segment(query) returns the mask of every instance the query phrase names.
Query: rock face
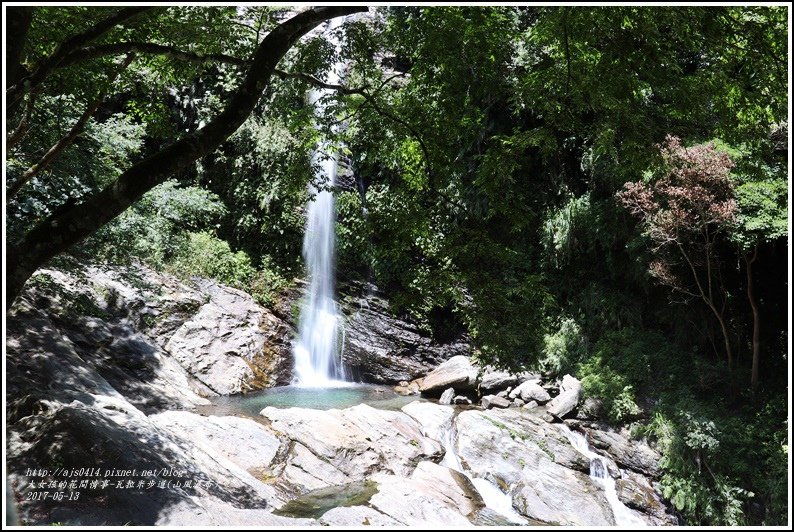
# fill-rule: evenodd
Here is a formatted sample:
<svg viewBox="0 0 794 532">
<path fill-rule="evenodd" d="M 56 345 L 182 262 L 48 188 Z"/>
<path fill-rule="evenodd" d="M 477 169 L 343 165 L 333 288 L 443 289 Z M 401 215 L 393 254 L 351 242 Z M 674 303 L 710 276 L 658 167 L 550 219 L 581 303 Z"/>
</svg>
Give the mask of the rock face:
<svg viewBox="0 0 794 532">
<path fill-rule="evenodd" d="M 616 490 L 619 500 L 624 503 L 627 507 L 647 513 L 652 518 L 656 521 L 654 524 L 661 525 L 674 525 L 678 524 L 677 520 L 669 511 L 646 477 L 633 472 L 627 472 L 624 477 L 616 480 Z"/>
<path fill-rule="evenodd" d="M 612 430 L 593 428 L 583 428 L 583 429 L 593 447 L 603 450 L 613 457 L 616 463 L 621 466 L 654 478 L 659 478 L 661 474 L 660 463 L 661 457 L 659 453 L 643 442 L 631 439 L 626 431 L 616 432 Z"/>
<path fill-rule="evenodd" d="M 458 472 L 431 462 L 420 462 L 409 479 L 389 476 L 379 478 L 379 491 L 369 502 L 376 509 L 404 525 L 415 526 L 471 526 L 471 519 L 485 506 L 479 493 L 467 477 Z"/>
<path fill-rule="evenodd" d="M 576 379 L 569 375 L 564 375 L 560 390 L 560 394 L 547 404 L 547 413 L 557 418 L 562 419 L 575 409 L 581 396 L 581 383 Z"/>
<path fill-rule="evenodd" d="M 288 437 L 295 445 L 288 458 L 284 474 L 291 478 L 294 485 L 302 484 L 298 480 L 309 474 L 312 478 L 311 490 L 319 487 L 366 479 L 375 472 L 386 472 L 400 476 L 407 476 L 420 461 L 441 458 L 442 449 L 439 443 L 423 435 L 417 422 L 405 413 L 391 411 L 377 410 L 362 404 L 348 409 L 323 411 L 299 408 L 279 409 L 267 406 L 261 413 L 270 423 L 272 428 Z M 303 448 L 309 452 L 301 454 Z"/>
<path fill-rule="evenodd" d="M 442 362 L 457 355 L 468 355 L 470 351 L 468 340 L 463 334 L 450 342 L 439 342 L 407 321 L 395 317 L 390 313 L 388 303 L 373 285 L 352 284 L 341 288 L 340 306 L 345 318 L 345 335 L 343 359 L 357 377 L 366 382 L 393 384 L 422 377 Z"/>
<path fill-rule="evenodd" d="M 456 417 L 455 426 L 457 435 L 456 448 L 463 462 L 467 464 L 475 476 L 489 479 L 511 495 L 514 507 L 522 514 L 535 520 L 564 525 L 595 525 L 606 526 L 614 524 L 610 508 L 604 495 L 584 471 L 589 470 L 589 460 L 573 448 L 557 426 L 548 424 L 524 409 L 492 410 L 486 413 L 471 411 L 463 412 Z"/>
<path fill-rule="evenodd" d="M 209 301 L 200 307 L 197 313 L 179 327 L 167 343 L 164 348 L 193 375 L 218 394 L 225 395 L 258 389 L 272 385 L 289 383 L 291 372 L 291 356 L 289 352 L 289 327 L 265 309 L 255 303 L 252 297 L 244 292 L 205 280 L 195 281 L 203 293 L 208 295 Z"/>
<path fill-rule="evenodd" d="M 468 357 L 464 356 L 455 356 L 440 365 L 424 377 L 420 385 L 420 391 L 424 394 L 433 395 L 437 395 L 447 388 L 451 387 L 457 390 L 468 390 L 476 388 L 477 378 L 477 370 L 471 363 Z"/>
<path fill-rule="evenodd" d="M 35 275 L 8 315 L 7 360 L 7 434 L 8 480 L 17 500 L 20 520 L 30 524 L 184 524 L 227 525 L 253 523 L 280 525 L 309 524 L 315 521 L 272 516 L 272 510 L 284 503 L 276 489 L 263 481 L 256 471 L 272 469 L 278 438 L 255 421 L 233 418 L 208 418 L 181 411 L 208 403 L 204 397 L 215 393 L 186 369 L 163 347 L 171 336 L 206 304 L 207 296 L 197 288 L 140 267 L 108 268 L 87 268 L 78 274 L 46 269 Z M 80 489 L 80 504 L 26 499 L 32 481 L 59 481 L 56 464 L 62 471 L 90 467 L 104 473 L 111 470 L 149 470 L 157 472 L 146 481 L 176 481 L 169 471 L 177 471 L 185 484 L 175 489 Z M 28 475 L 30 468 L 50 469 L 46 477 Z"/>
<path fill-rule="evenodd" d="M 439 442 L 443 440 L 445 432 L 451 425 L 455 415 L 454 407 L 448 406 L 438 405 L 428 402 L 422 402 L 416 401 L 402 407 L 403 412 L 410 416 L 419 423 L 422 433 L 426 436 Z"/>
<path fill-rule="evenodd" d="M 454 388 L 447 388 L 441 395 L 439 400 L 439 404 L 443 405 L 447 405 L 452 404 L 455 397 L 455 392 Z"/>
</svg>

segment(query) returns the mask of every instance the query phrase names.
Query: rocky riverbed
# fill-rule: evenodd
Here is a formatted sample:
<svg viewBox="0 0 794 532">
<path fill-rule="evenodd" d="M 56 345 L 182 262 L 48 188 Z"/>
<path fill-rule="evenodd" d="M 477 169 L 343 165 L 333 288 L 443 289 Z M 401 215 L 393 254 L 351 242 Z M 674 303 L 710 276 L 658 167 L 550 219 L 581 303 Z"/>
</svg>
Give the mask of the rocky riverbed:
<svg viewBox="0 0 794 532">
<path fill-rule="evenodd" d="M 593 450 L 605 460 L 619 500 L 635 518 L 650 525 L 676 523 L 656 490 L 659 456 L 651 447 L 592 421 L 573 418 L 579 399 L 578 381 L 571 377 L 549 384 L 532 375 L 509 375 L 471 364 L 459 342 L 446 351 L 406 322 L 388 316 L 384 299 L 347 317 L 364 324 L 356 333 L 356 360 L 364 360 L 364 330 L 370 330 L 376 361 L 358 363 L 387 382 L 404 381 L 397 389 L 404 394 L 422 393 L 432 401 L 413 401 L 396 411 L 361 405 L 327 410 L 266 407 L 254 416 L 212 415 L 210 398 L 287 383 L 291 373 L 289 347 L 293 330 L 289 318 L 256 305 L 246 293 L 203 280 L 184 282 L 142 267 L 85 267 L 69 272 L 54 269 L 40 271 L 7 317 L 8 471 L 20 522 L 28 524 L 253 525 L 431 525 L 524 524 L 615 525 L 615 513 L 602 484 L 590 476 L 590 459 L 572 446 L 564 426 L 586 433 Z M 414 335 L 415 348 L 397 342 L 407 331 Z M 391 371 L 403 357 L 408 357 L 407 371 Z"/>
</svg>

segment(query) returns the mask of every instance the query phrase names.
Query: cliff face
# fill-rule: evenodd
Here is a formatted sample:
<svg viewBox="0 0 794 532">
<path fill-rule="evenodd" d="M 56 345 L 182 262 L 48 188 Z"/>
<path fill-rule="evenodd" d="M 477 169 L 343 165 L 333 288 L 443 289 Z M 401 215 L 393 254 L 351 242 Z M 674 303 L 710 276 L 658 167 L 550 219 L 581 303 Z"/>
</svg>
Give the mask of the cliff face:
<svg viewBox="0 0 794 532">
<path fill-rule="evenodd" d="M 396 317 L 389 311 L 389 305 L 384 295 L 371 285 L 351 284 L 344 287 L 340 296 L 340 305 L 345 318 L 343 359 L 346 365 L 364 382 L 394 384 L 423 376 L 444 361 L 454 356 L 471 354 L 467 336 L 462 335 L 448 342 L 439 342 L 410 322 Z"/>
</svg>

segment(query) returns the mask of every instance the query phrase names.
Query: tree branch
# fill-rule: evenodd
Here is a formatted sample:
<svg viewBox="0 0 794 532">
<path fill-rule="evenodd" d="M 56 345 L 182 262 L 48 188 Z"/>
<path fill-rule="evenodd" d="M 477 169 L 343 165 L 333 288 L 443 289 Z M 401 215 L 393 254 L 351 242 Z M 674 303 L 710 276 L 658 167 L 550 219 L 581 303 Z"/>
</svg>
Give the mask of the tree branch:
<svg viewBox="0 0 794 532">
<path fill-rule="evenodd" d="M 25 184 L 47 167 L 69 146 L 73 143 L 76 138 L 104 100 L 108 90 L 122 71 L 126 69 L 134 59 L 135 54 L 129 54 L 122 64 L 118 67 L 108 79 L 106 88 L 91 102 L 67 134 L 48 150 L 46 154 L 35 164 L 28 169 L 20 178 L 17 182 L 12 185 L 7 192 L 6 202 L 10 201 L 19 191 Z"/>
<path fill-rule="evenodd" d="M 249 66 L 251 61 L 225 54 L 201 54 L 194 52 L 181 50 L 171 46 L 147 42 L 122 42 L 84 47 L 69 54 L 58 64 L 58 68 L 69 66 L 82 61 L 109 55 L 119 55 L 132 52 L 159 55 L 163 55 L 177 60 L 195 62 L 218 62 L 244 66 Z"/>
<path fill-rule="evenodd" d="M 30 120 L 38 93 L 36 92 L 32 92 L 28 95 L 28 99 L 25 112 L 18 125 L 13 132 L 9 133 L 7 140 L 7 149 L 9 149 L 22 140 L 26 134 L 29 128 Z"/>
<path fill-rule="evenodd" d="M 60 64 L 63 59 L 76 50 L 95 40 L 123 22 L 152 9 L 152 7 L 126 7 L 121 9 L 113 15 L 104 19 L 82 32 L 61 43 L 55 51 L 47 58 L 32 72 L 7 89 L 7 103 L 6 108 L 7 116 L 11 114 L 18 104 L 23 94 L 33 90 L 41 84 Z"/>
</svg>

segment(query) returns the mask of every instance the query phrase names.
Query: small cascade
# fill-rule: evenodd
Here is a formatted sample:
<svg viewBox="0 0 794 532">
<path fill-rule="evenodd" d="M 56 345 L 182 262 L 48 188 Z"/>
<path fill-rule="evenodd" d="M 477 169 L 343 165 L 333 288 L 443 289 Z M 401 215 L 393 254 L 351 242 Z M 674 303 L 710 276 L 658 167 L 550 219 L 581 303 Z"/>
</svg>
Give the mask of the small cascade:
<svg viewBox="0 0 794 532">
<path fill-rule="evenodd" d="M 616 525 L 620 526 L 645 527 L 649 525 L 620 501 L 617 494 L 615 481 L 609 473 L 607 465 L 603 457 L 593 451 L 590 447 L 584 434 L 572 430 L 562 423 L 561 428 L 573 447 L 590 460 L 590 476 L 596 484 L 604 488 L 606 498 L 612 510 Z"/>
<path fill-rule="evenodd" d="M 502 492 L 498 486 L 484 478 L 475 477 L 465 470 L 455 448 L 455 431 L 453 419 L 448 427 L 444 430 L 441 440 L 445 453 L 440 465 L 447 467 L 465 475 L 475 487 L 485 503 L 486 507 L 501 515 L 513 523 L 527 525 L 527 519 L 520 515 L 513 507 L 510 495 Z"/>
<path fill-rule="evenodd" d="M 313 199 L 309 205 L 303 248 L 309 279 L 309 289 L 303 300 L 299 322 L 299 335 L 293 350 L 295 365 L 295 385 L 307 387 L 336 387 L 345 385 L 346 378 L 341 358 L 340 340 L 344 344 L 344 334 L 341 317 L 335 297 L 335 205 L 333 193 L 327 188 L 335 184 L 337 168 L 337 154 L 328 143 L 322 143 L 312 156 L 312 164 L 319 169 L 310 189 Z M 325 113 L 324 97 L 331 92 L 327 89 L 313 89 L 308 96 L 309 104 L 316 106 L 317 116 Z M 327 82 L 334 85 L 339 82 L 344 65 L 338 62 L 330 70 Z M 333 19 L 325 32 L 338 51 L 340 42 L 333 32 L 342 21 Z"/>
</svg>

